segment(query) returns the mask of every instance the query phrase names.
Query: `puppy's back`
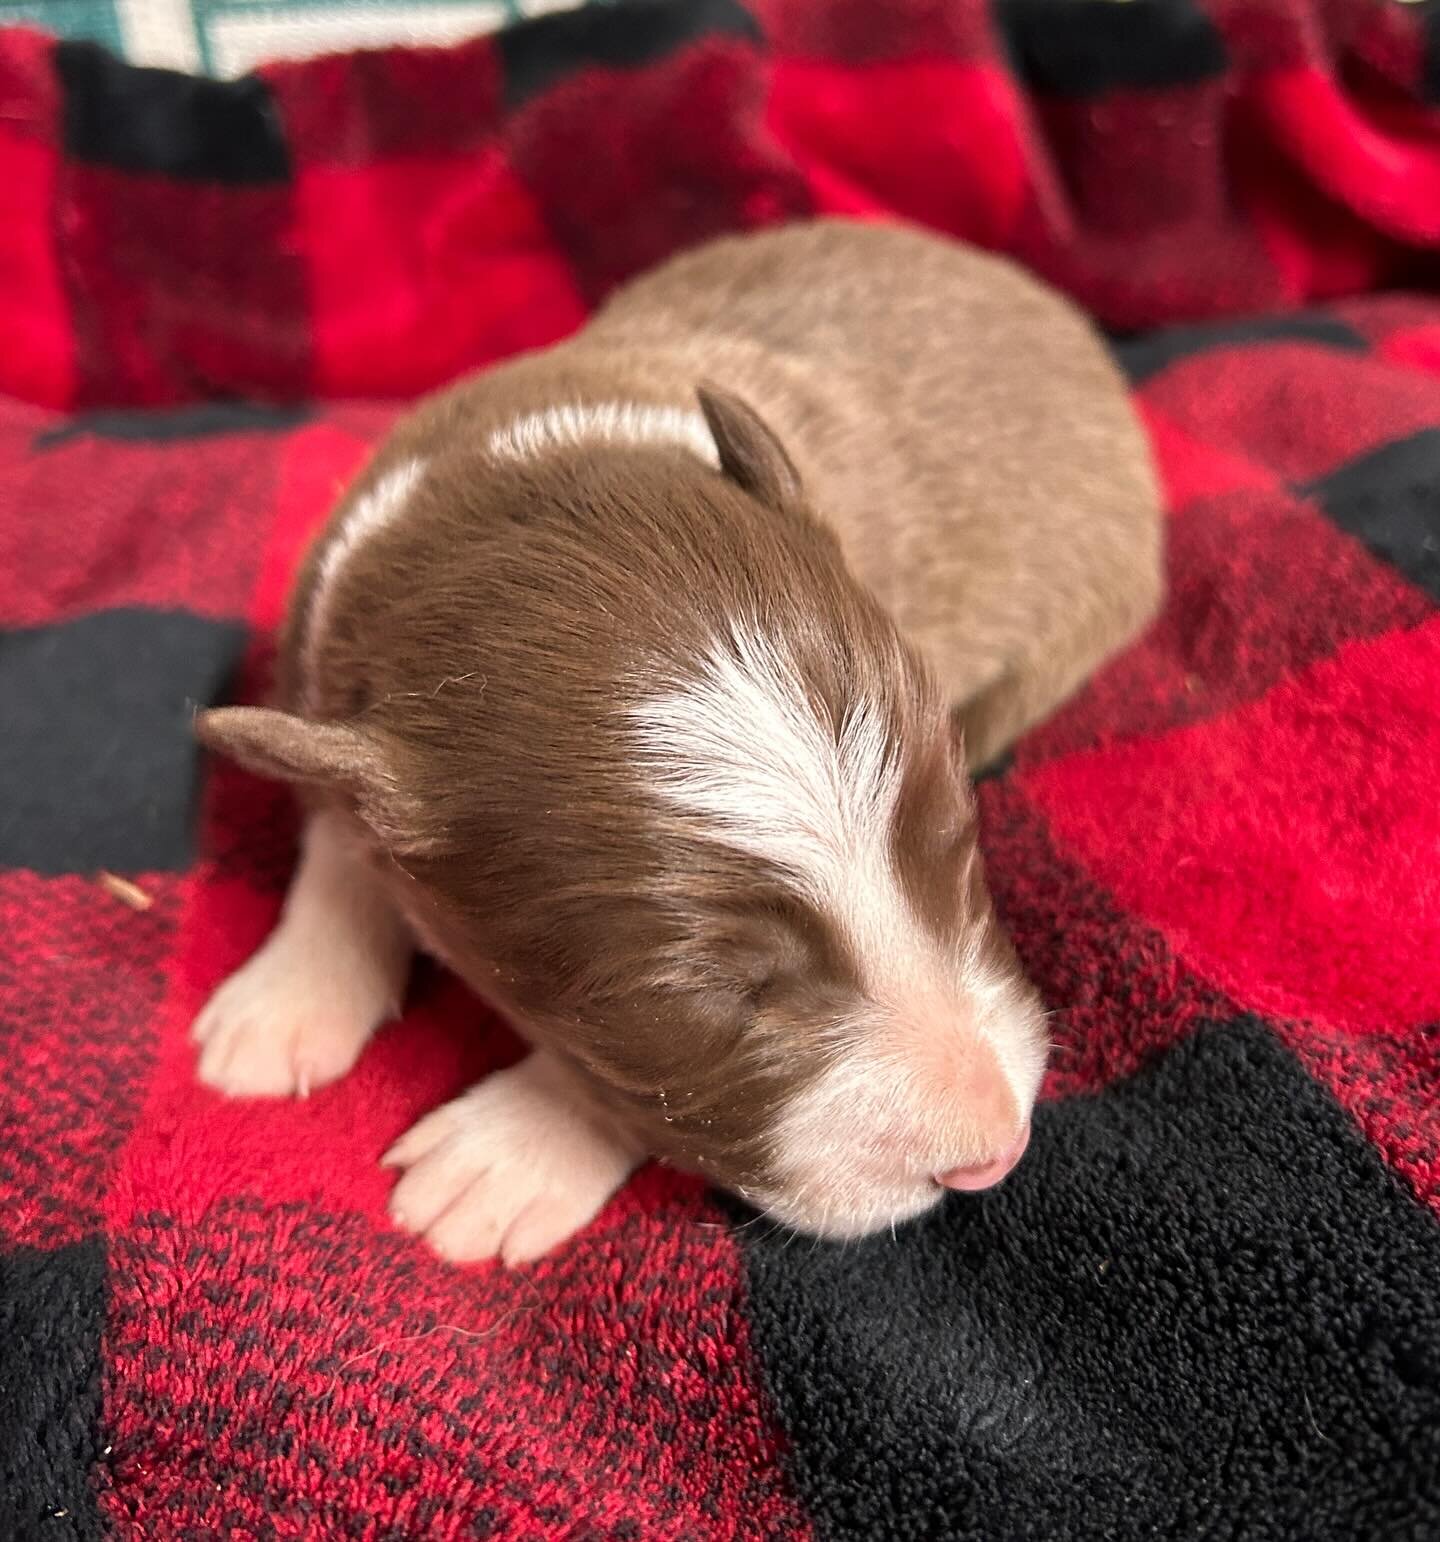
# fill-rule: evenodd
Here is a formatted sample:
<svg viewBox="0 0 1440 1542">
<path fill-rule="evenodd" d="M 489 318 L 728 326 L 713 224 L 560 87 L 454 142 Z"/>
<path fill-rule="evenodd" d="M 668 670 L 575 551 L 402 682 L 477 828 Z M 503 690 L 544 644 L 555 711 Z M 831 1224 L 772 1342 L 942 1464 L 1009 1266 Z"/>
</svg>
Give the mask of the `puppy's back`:
<svg viewBox="0 0 1440 1542">
<path fill-rule="evenodd" d="M 1089 322 L 1067 301 L 1002 258 L 906 228 L 823 220 L 709 244 L 625 288 L 582 335 L 585 347 L 657 351 L 747 397 L 775 428 L 795 459 L 816 509 L 836 527 L 853 568 L 933 661 L 951 694 L 968 706 L 971 762 L 979 763 L 1052 708 L 1151 616 L 1160 592 L 1161 518 L 1148 447 L 1119 372 Z"/>
</svg>

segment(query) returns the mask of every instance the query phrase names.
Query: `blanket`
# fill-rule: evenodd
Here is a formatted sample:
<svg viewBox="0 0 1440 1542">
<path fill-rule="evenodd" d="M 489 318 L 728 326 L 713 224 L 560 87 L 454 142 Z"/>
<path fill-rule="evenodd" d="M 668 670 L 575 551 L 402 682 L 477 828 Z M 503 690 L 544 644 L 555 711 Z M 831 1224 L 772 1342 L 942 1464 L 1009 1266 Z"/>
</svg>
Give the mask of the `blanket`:
<svg viewBox="0 0 1440 1542">
<path fill-rule="evenodd" d="M 1435 1539 L 1440 1525 L 1440 300 L 1427 292 L 1436 248 L 1436 28 L 1424 7 L 1019 0 L 991 7 L 859 0 L 633 2 L 551 18 L 462 49 L 325 59 L 227 85 L 132 69 L 87 46 L 0 35 L 0 928 L 0 1537 L 262 1538 Z M 303 1102 L 230 1104 L 197 1085 L 187 1024 L 273 922 L 294 858 L 295 812 L 280 791 L 227 766 L 202 767 L 188 731 L 193 705 L 263 693 L 289 577 L 325 509 L 416 389 L 570 328 L 615 280 L 690 239 L 821 208 L 897 213 L 1013 251 L 1082 298 L 1112 328 L 1168 494 L 1169 602 L 1153 628 L 981 783 L 982 832 L 996 901 L 1051 1011 L 1056 1045 L 1028 1156 L 1009 1181 L 877 1238 L 840 1247 L 784 1235 L 689 1177 L 647 1166 L 570 1245 L 525 1270 L 448 1266 L 387 1223 L 380 1153 L 418 1114 L 519 1052 L 505 1027 L 434 967 L 346 1079 Z"/>
</svg>

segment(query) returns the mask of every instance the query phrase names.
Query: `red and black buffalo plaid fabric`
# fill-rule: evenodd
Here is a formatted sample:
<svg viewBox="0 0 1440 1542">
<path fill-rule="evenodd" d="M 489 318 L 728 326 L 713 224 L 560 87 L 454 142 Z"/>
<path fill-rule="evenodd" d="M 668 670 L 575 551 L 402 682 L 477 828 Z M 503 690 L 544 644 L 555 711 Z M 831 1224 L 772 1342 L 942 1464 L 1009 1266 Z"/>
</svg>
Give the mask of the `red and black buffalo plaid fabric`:
<svg viewBox="0 0 1440 1542">
<path fill-rule="evenodd" d="M 1388 2 L 634 0 L 540 21 L 464 48 L 326 59 L 223 85 L 124 67 L 98 49 L 0 33 L 0 604 L 0 1540 L 42 1538 L 1064 1539 L 1177 1537 L 1358 1542 L 1440 1538 L 1440 296 L 1440 12 Z M 689 1178 L 644 1169 L 573 1244 L 528 1270 L 448 1267 L 387 1224 L 380 1152 L 417 1115 L 516 1052 L 504 1029 L 436 969 L 347 1079 L 302 1103 L 227 1104 L 196 1084 L 188 1021 L 272 922 L 293 858 L 294 817 L 284 795 L 230 768 L 201 769 L 188 730 L 191 705 L 262 690 L 286 586 L 308 534 L 408 396 L 465 368 L 565 333 L 615 281 L 701 236 L 817 210 L 899 214 L 1012 251 L 1084 300 L 1115 333 L 1168 490 L 1170 602 L 1151 631 L 982 783 L 984 835 L 997 900 L 1053 1012 L 1057 1047 L 1030 1154 L 1012 1180 L 881 1238 L 840 1248 L 774 1234 Z"/>
</svg>

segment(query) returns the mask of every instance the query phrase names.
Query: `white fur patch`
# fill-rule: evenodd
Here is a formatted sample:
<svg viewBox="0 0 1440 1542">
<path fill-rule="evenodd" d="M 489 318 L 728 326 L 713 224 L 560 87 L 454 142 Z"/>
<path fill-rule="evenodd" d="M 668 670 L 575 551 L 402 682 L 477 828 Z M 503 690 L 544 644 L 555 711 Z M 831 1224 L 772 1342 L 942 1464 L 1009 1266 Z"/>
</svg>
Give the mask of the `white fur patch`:
<svg viewBox="0 0 1440 1542">
<path fill-rule="evenodd" d="M 774 1186 L 754 1191 L 750 1197 L 776 1219 L 801 1231 L 836 1239 L 860 1236 L 908 1219 L 934 1205 L 941 1195 L 930 1176 L 939 1166 L 941 1133 L 923 1113 L 927 1091 L 897 1061 L 857 1051 L 836 1059 L 804 1093 L 791 1100 L 770 1133 Z"/>
<path fill-rule="evenodd" d="M 310 597 L 302 647 L 303 673 L 307 693 L 313 693 L 316 677 L 315 660 L 327 625 L 336 582 L 348 561 L 370 536 L 395 522 L 405 508 L 424 472 L 424 462 L 413 458 L 391 469 L 355 502 L 327 544 L 321 558 Z"/>
<path fill-rule="evenodd" d="M 203 1082 L 230 1096 L 303 1096 L 348 1072 L 374 1029 L 397 1011 L 410 956 L 410 942 L 367 863 L 353 849 L 354 836 L 342 815 L 327 810 L 312 816 L 306 827 L 303 853 L 278 925 L 263 946 L 218 988 L 196 1020 L 191 1035 L 201 1046 L 198 1074 Z"/>
<path fill-rule="evenodd" d="M 541 1050 L 491 1076 L 420 1120 L 384 1155 L 383 1164 L 406 1169 L 391 1198 L 391 1214 L 399 1225 L 426 1238 L 438 1253 L 457 1262 L 500 1256 L 509 1265 L 534 1259 L 561 1243 L 589 1222 L 637 1165 L 640 1152 L 613 1132 L 601 1128 L 577 1096 L 559 1064 Z"/>
<path fill-rule="evenodd" d="M 799 1229 L 833 1237 L 859 1236 L 927 1210 L 940 1197 L 932 1176 L 954 1166 L 977 1165 L 998 1156 L 997 1141 L 1006 1142 L 1014 1131 L 996 1129 L 909 1056 L 875 1052 L 862 1038 L 858 1047 L 835 1057 L 817 1079 L 785 1107 L 770 1135 L 775 1185 L 753 1196 L 775 1217 Z M 1043 1075 L 1045 1051 L 1038 1015 L 1011 982 L 989 977 L 961 959 L 956 972 L 965 984 L 975 1018 L 976 1035 L 988 1044 L 1013 1097 L 1018 1118 L 1029 1117 Z M 922 1032 L 945 1033 L 944 1020 L 923 1026 Z"/>
<path fill-rule="evenodd" d="M 529 460 L 553 448 L 575 448 L 594 443 L 632 447 L 677 446 L 692 453 L 709 466 L 716 467 L 719 463 L 717 447 L 702 414 L 697 410 L 616 402 L 592 404 L 564 404 L 527 414 L 491 434 L 487 447 L 492 455 L 510 460 Z"/>
<path fill-rule="evenodd" d="M 870 703 L 858 702 L 838 736 L 817 716 L 798 670 L 758 628 L 735 625 L 729 638 L 713 647 L 694 680 L 631 709 L 643 761 L 664 800 L 712 823 L 718 836 L 736 848 L 785 870 L 813 903 L 840 924 L 862 960 L 876 962 L 913 949 L 917 929 L 895 879 L 889 856 L 890 829 L 900 785 L 900 765 L 879 711 Z"/>
</svg>

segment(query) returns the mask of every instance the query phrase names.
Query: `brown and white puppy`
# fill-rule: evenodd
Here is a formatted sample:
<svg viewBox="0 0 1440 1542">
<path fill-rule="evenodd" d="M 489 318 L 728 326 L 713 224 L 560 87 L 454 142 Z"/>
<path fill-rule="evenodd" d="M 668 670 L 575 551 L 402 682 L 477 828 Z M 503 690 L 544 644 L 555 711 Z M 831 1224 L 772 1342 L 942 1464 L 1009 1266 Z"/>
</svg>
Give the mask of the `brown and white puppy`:
<svg viewBox="0 0 1440 1542">
<path fill-rule="evenodd" d="M 1151 616 L 1160 588 L 1160 518 L 1147 449 L 1116 371 L 1090 327 L 1068 304 L 1002 260 L 909 230 L 823 221 L 707 245 L 626 288 L 574 339 L 459 383 L 404 420 L 334 513 L 300 577 L 282 647 L 278 707 L 212 710 L 198 720 L 205 743 L 302 788 L 309 813 L 302 860 L 276 932 L 197 1019 L 201 1078 L 231 1095 L 300 1095 L 342 1075 L 401 999 L 412 946 L 428 948 L 513 1019 L 535 1052 L 424 1119 L 394 1146 L 394 1216 L 451 1258 L 533 1258 L 585 1224 L 641 1158 L 652 1154 L 728 1186 L 783 1222 L 829 1238 L 859 1235 L 927 1210 L 946 1188 L 979 1189 L 1001 1178 L 1022 1152 L 1048 1046 L 1042 1011 L 991 908 L 967 775 L 1058 702 Z"/>
</svg>

